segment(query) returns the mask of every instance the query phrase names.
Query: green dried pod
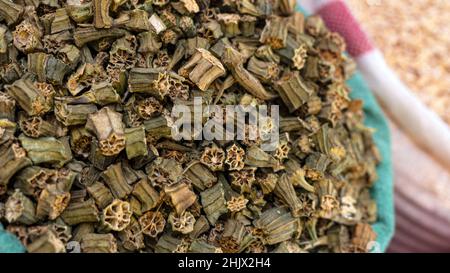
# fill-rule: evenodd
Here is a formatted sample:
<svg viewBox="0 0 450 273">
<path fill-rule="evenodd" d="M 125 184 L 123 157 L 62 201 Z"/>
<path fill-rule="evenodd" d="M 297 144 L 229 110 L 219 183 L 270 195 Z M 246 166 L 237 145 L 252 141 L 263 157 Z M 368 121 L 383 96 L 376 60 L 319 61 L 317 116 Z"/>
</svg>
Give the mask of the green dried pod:
<svg viewBox="0 0 450 273">
<path fill-rule="evenodd" d="M 113 234 L 109 233 L 105 234 L 99 234 L 92 233 L 86 234 L 81 238 L 81 251 L 84 253 L 117 253 L 117 242 Z"/>
<path fill-rule="evenodd" d="M 260 39 L 261 43 L 270 45 L 274 49 L 279 49 L 285 47 L 287 38 L 288 30 L 285 20 L 281 17 L 275 16 L 271 16 L 266 22 L 266 24 L 261 34 Z"/>
<path fill-rule="evenodd" d="M 127 33 L 126 30 L 117 28 L 103 29 L 97 29 L 93 26 L 88 26 L 86 27 L 80 27 L 75 29 L 73 36 L 75 43 L 77 47 L 81 47 L 90 42 L 97 41 L 101 39 L 108 38 L 116 38 L 124 36 Z"/>
<path fill-rule="evenodd" d="M 142 233 L 151 237 L 156 238 L 158 234 L 162 232 L 164 229 L 166 222 L 166 221 L 163 215 L 159 211 L 153 212 L 155 211 L 148 211 L 139 218 L 139 223 L 142 229 Z"/>
<path fill-rule="evenodd" d="M 0 147 L 0 166 L 2 171 L 0 173 L 0 195 L 5 194 L 9 180 L 19 171 L 24 168 L 28 166 L 32 165 L 32 162 L 27 156 L 26 150 L 21 147 L 18 143 L 13 143 L 9 146 Z"/>
<path fill-rule="evenodd" d="M 139 224 L 137 220 L 133 217 L 132 216 L 131 221 L 131 222 L 124 230 L 119 232 L 118 235 L 121 245 L 126 249 L 130 251 L 134 251 L 142 249 L 145 247 L 144 242 L 144 237 L 142 233 L 141 234 L 141 229 Z"/>
<path fill-rule="evenodd" d="M 305 26 L 305 17 L 303 13 L 296 11 L 293 14 L 287 18 L 288 32 L 293 34 L 298 37 L 299 36 L 303 34 L 304 34 Z M 286 0 L 289 1 L 291 0 Z"/>
<path fill-rule="evenodd" d="M 126 128 L 125 130 L 126 150 L 127 158 L 130 159 L 135 158 L 141 156 L 147 156 L 148 154 L 146 138 L 145 129 L 144 127 L 136 127 L 134 128 Z"/>
<path fill-rule="evenodd" d="M 271 155 L 264 151 L 260 148 L 258 146 L 254 145 L 247 149 L 246 154 L 245 164 L 249 166 L 255 167 L 268 168 L 272 168 L 275 172 L 284 168 L 278 160 Z"/>
<path fill-rule="evenodd" d="M 170 199 L 171 205 L 174 207 L 177 214 L 180 215 L 187 209 L 195 203 L 197 199 L 197 197 L 187 184 L 182 182 L 170 185 L 164 187 L 164 192 Z"/>
<path fill-rule="evenodd" d="M 211 147 L 207 147 L 203 152 L 199 161 L 203 164 L 207 166 L 213 171 L 218 171 L 223 169 L 224 165 L 225 157 L 225 153 L 223 149 L 214 145 Z"/>
<path fill-rule="evenodd" d="M 209 223 L 207 219 L 204 215 L 201 215 L 196 221 L 194 225 L 193 231 L 190 234 L 189 232 L 189 237 L 192 239 L 198 238 L 199 236 L 208 231 L 209 231 L 210 227 Z"/>
<path fill-rule="evenodd" d="M 215 225 L 219 217 L 223 214 L 229 212 L 226 206 L 226 202 L 225 195 L 222 183 L 217 183 L 216 185 L 208 189 L 203 191 L 200 193 L 201 197 L 201 202 L 202 206 L 207 218 L 211 225 Z"/>
<path fill-rule="evenodd" d="M 117 40 L 113 43 L 109 52 L 110 57 L 109 60 L 110 65 L 124 69 L 128 69 L 134 67 L 136 60 L 135 55 L 136 57 L 137 41 L 136 36 L 130 35 L 125 35 L 125 36 Z"/>
<path fill-rule="evenodd" d="M 151 186 L 147 180 L 148 179 L 142 179 L 134 185 L 134 188 L 132 192 L 132 195 L 136 197 L 139 201 L 141 205 L 141 212 L 146 212 L 156 207 L 160 201 L 160 194 Z"/>
<path fill-rule="evenodd" d="M 9 95 L 14 98 L 21 108 L 30 116 L 43 114 L 50 111 L 51 107 L 46 100 L 42 93 L 36 87 L 31 80 L 22 78 L 16 81 L 11 85 L 6 85 L 5 88 L 8 94 Z"/>
<path fill-rule="evenodd" d="M 251 191 L 252 186 L 256 179 L 255 178 L 255 174 L 256 168 L 248 168 L 238 171 L 230 172 L 229 175 L 231 179 L 231 184 L 241 193 L 250 193 Z"/>
<path fill-rule="evenodd" d="M 332 161 L 331 160 L 327 155 L 319 153 L 316 152 L 309 155 L 306 159 L 305 165 L 304 168 L 306 172 L 306 177 L 314 181 L 320 180 L 320 179 L 324 177 L 325 171 Z"/>
<path fill-rule="evenodd" d="M 342 253 L 347 252 L 350 246 L 350 236 L 348 228 L 344 226 L 337 226 L 328 230 L 327 235 L 328 246 L 333 252 L 338 253 Z"/>
<path fill-rule="evenodd" d="M 47 60 L 49 57 L 49 55 L 45 53 L 41 52 L 36 52 L 38 53 L 32 53 L 27 55 L 27 67 L 29 72 L 36 75 L 39 82 L 44 82 L 46 81 L 46 66 Z"/>
<path fill-rule="evenodd" d="M 296 2 L 295 0 L 281 0 L 279 3 L 278 7 L 281 14 L 287 16 L 292 14 L 295 12 Z"/>
<path fill-rule="evenodd" d="M 326 26 L 322 18 L 318 15 L 314 15 L 308 17 L 305 22 L 305 31 L 309 34 L 315 37 L 321 36 L 325 34 L 327 30 Z"/>
<path fill-rule="evenodd" d="M 23 20 L 20 24 L 16 26 L 15 30 L 13 33 L 13 43 L 16 48 L 21 51 L 25 53 L 29 53 L 43 48 L 42 43 L 42 33 L 37 26 L 28 20 Z"/>
<path fill-rule="evenodd" d="M 169 80 L 169 75 L 161 69 L 147 68 L 134 68 L 131 69 L 128 82 L 129 86 L 129 91 L 133 93 L 144 93 L 149 94 L 161 100 L 166 96 L 169 90 L 170 85 Z"/>
<path fill-rule="evenodd" d="M 189 253 L 223 253 L 222 249 L 219 247 L 217 247 L 208 243 L 205 239 L 195 239 L 197 240 L 193 240 L 189 248 Z"/>
<path fill-rule="evenodd" d="M 55 101 L 55 115 L 58 120 L 59 121 L 66 126 L 78 125 L 82 125 L 86 123 L 90 114 L 97 112 L 97 107 L 93 104 L 83 104 L 71 105 L 63 102 Z"/>
<path fill-rule="evenodd" d="M 246 232 L 245 227 L 241 222 L 234 219 L 228 219 L 224 226 L 224 230 L 220 239 L 219 243 L 223 252 L 228 253 L 235 253 L 239 252 L 244 237 Z"/>
<path fill-rule="evenodd" d="M 276 174 L 270 173 L 262 177 L 260 177 L 256 180 L 258 184 L 261 188 L 263 192 L 264 196 L 273 192 L 278 182 L 279 178 Z"/>
<path fill-rule="evenodd" d="M 259 2 L 264 2 L 259 0 L 258 3 L 254 3 L 253 1 L 249 0 L 241 0 L 237 2 L 237 8 L 240 13 L 249 15 L 257 17 L 263 16 L 263 11 L 259 6 L 255 5 L 260 3 Z"/>
<path fill-rule="evenodd" d="M 52 136 L 56 137 L 61 136 L 58 131 L 59 128 L 56 125 L 45 120 L 39 116 L 28 116 L 21 112 L 19 115 L 19 126 L 23 133 L 27 136 L 31 137 L 36 138 L 44 136 Z"/>
<path fill-rule="evenodd" d="M 23 169 L 15 176 L 15 180 L 14 187 L 21 190 L 25 194 L 33 197 L 37 199 L 40 195 L 42 189 L 44 189 L 47 184 L 53 184 L 57 183 L 58 177 L 58 173 L 56 170 L 44 168 L 36 166 L 31 166 Z"/>
<path fill-rule="evenodd" d="M 109 230 L 117 231 L 121 231 L 125 229 L 131 222 L 132 213 L 130 203 L 118 199 L 114 199 L 113 202 L 103 209 L 101 220 L 102 225 L 106 227 Z"/>
<path fill-rule="evenodd" d="M 27 251 L 30 253 L 65 253 L 66 251 L 64 244 L 51 229 L 45 228 L 43 232 L 36 237 L 38 238 L 33 239 L 31 243 L 27 244 Z"/>
<path fill-rule="evenodd" d="M 314 193 L 316 188 L 307 182 L 305 176 L 305 172 L 301 167 L 300 163 L 298 162 L 294 159 L 288 159 L 285 164 L 287 173 L 290 175 L 290 180 L 293 186 L 296 187 L 300 187 L 304 189 L 309 192 Z"/>
<path fill-rule="evenodd" d="M 94 21 L 94 26 L 97 28 L 109 28 L 112 26 L 113 22 L 112 18 L 109 16 L 109 12 L 111 3 L 111 0 L 93 0 Z"/>
<path fill-rule="evenodd" d="M 45 72 L 46 80 L 54 84 L 61 85 L 62 85 L 65 74 L 70 71 L 70 67 L 62 61 L 56 58 L 52 55 L 49 55 L 46 62 L 45 67 Z"/>
<path fill-rule="evenodd" d="M 11 143 L 15 138 L 15 134 L 17 127 L 16 123 L 14 123 L 6 119 L 0 119 L 0 145 L 8 143 Z"/>
<path fill-rule="evenodd" d="M 90 196 L 94 199 L 96 204 L 98 208 L 103 209 L 107 206 L 113 202 L 113 196 L 111 192 L 103 183 L 99 182 L 94 182 L 94 183 L 86 187 L 86 189 Z"/>
<path fill-rule="evenodd" d="M 189 247 L 189 245 L 185 239 L 180 239 L 168 234 L 164 234 L 164 235 L 160 237 L 156 245 L 155 246 L 155 253 L 186 253 Z"/>
<path fill-rule="evenodd" d="M 118 164 L 111 165 L 102 173 L 102 177 L 108 186 L 112 193 L 115 198 L 121 199 L 127 196 L 132 192 L 132 188 L 127 182 L 124 175 L 123 169 L 120 163 L 116 163 Z"/>
<path fill-rule="evenodd" d="M 247 65 L 247 69 L 258 77 L 261 81 L 265 82 L 269 82 L 274 80 L 278 78 L 280 71 L 279 66 L 275 63 L 262 61 L 255 57 L 251 57 Z"/>
<path fill-rule="evenodd" d="M 93 17 L 94 14 L 93 9 L 93 4 L 92 2 L 88 2 L 86 3 L 82 3 L 74 5 L 68 5 L 67 4 L 66 9 L 70 18 L 77 23 L 84 23 L 90 21 Z"/>
<path fill-rule="evenodd" d="M 125 28 L 126 28 L 132 31 L 137 31 L 141 32 L 142 31 L 146 31 L 150 30 L 150 24 L 148 14 L 149 13 L 144 10 L 139 9 L 135 9 L 125 13 L 125 14 L 129 16 L 129 20 L 124 24 Z"/>
<path fill-rule="evenodd" d="M 310 50 L 310 46 L 307 43 L 295 38 L 291 35 L 288 35 L 287 41 L 285 47 L 277 51 L 278 55 L 280 55 L 283 62 L 289 65 L 298 70 L 303 69 L 306 63 L 308 55 L 308 51 Z"/>
<path fill-rule="evenodd" d="M 319 198 L 319 202 L 320 208 L 319 215 L 320 217 L 330 219 L 334 217 L 339 213 L 338 211 L 340 204 L 338 197 L 338 193 L 332 181 L 327 179 L 321 179 L 316 185 L 316 190 Z"/>
<path fill-rule="evenodd" d="M 86 125 L 86 129 L 96 135 L 99 142 L 99 146 L 100 150 L 103 154 L 107 156 L 111 156 L 119 154 L 125 147 L 125 135 L 122 120 L 122 114 L 115 111 L 108 107 L 104 107 L 96 113 L 90 114 L 89 113 Z"/>
<path fill-rule="evenodd" d="M 56 185 L 47 185 L 41 192 L 37 202 L 36 213 L 36 218 L 43 219 L 47 218 L 51 220 L 55 219 L 65 210 L 69 203 L 70 199 L 70 193 L 59 190 Z"/>
<path fill-rule="evenodd" d="M 290 73 L 285 73 L 281 79 L 276 82 L 275 88 L 278 92 L 291 113 L 298 109 L 305 103 L 308 101 L 313 92 L 310 88 L 304 81 L 301 77 L 298 72 L 292 72 Z"/>
<path fill-rule="evenodd" d="M 95 227 L 93 223 L 81 223 L 74 228 L 73 232 L 72 241 L 79 242 L 81 242 L 82 237 L 87 234 L 92 233 L 94 233 L 95 229 Z"/>
<path fill-rule="evenodd" d="M 39 220 L 36 216 L 36 209 L 34 203 L 19 190 L 17 188 L 12 195 L 8 198 L 5 204 L 5 219 L 10 223 L 19 223 L 29 225 L 36 223 Z"/>
<path fill-rule="evenodd" d="M 66 8 L 60 8 L 55 11 L 55 13 L 54 18 L 51 25 L 51 34 L 53 34 L 68 30 L 70 30 L 74 27 L 72 25 L 68 14 Z"/>
<path fill-rule="evenodd" d="M 56 99 L 63 102 L 69 104 L 85 104 L 94 103 L 102 106 L 114 103 L 119 103 L 121 99 L 119 95 L 113 87 L 112 84 L 106 81 L 102 81 L 104 82 L 96 83 L 92 84 L 91 90 L 86 92 L 79 96 L 75 97 L 57 97 Z"/>
<path fill-rule="evenodd" d="M 212 20 L 203 25 L 202 32 L 204 36 L 212 40 L 215 40 L 220 38 L 223 36 L 223 32 L 222 31 L 221 26 L 218 21 L 214 20 Z"/>
<path fill-rule="evenodd" d="M 95 83 L 99 83 L 107 79 L 106 73 L 102 66 L 98 64 L 88 63 L 84 63 L 79 66 L 77 70 L 68 78 L 67 83 L 67 88 L 71 95 L 75 96 L 87 88 L 92 86 Z"/>
<path fill-rule="evenodd" d="M 241 26 L 240 28 L 243 36 L 249 37 L 254 35 L 256 31 L 255 28 L 256 28 L 257 18 L 253 16 L 247 15 L 245 15 L 240 18 L 240 22 Z"/>
<path fill-rule="evenodd" d="M 205 166 L 199 162 L 191 162 L 191 163 L 187 165 L 189 166 L 185 171 L 184 176 L 191 181 L 191 182 L 195 188 L 202 191 L 213 186 L 216 182 L 217 181 L 217 177 Z"/>
<path fill-rule="evenodd" d="M 52 165 L 56 167 L 62 167 L 66 163 L 72 159 L 72 155 L 69 143 L 68 137 L 59 138 L 59 139 L 52 137 L 30 138 L 22 134 L 18 138 L 22 146 L 27 153 L 28 157 L 32 160 L 34 164 L 48 164 Z"/>
<path fill-rule="evenodd" d="M 168 221 L 171 225 L 172 229 L 174 232 L 178 232 L 182 234 L 188 234 L 193 231 L 196 220 L 192 213 L 188 211 L 185 211 L 179 215 L 176 215 L 174 211 L 169 214 Z"/>
<path fill-rule="evenodd" d="M 225 164 L 227 164 L 229 170 L 240 170 L 244 168 L 245 164 L 245 162 L 246 154 L 244 149 L 240 147 L 235 144 L 231 145 L 226 151 L 226 155 Z"/>
<path fill-rule="evenodd" d="M 14 99 L 9 95 L 7 93 L 1 92 L 0 93 L 0 119 L 6 119 L 10 121 L 15 121 L 15 115 L 16 103 Z"/>
<path fill-rule="evenodd" d="M 82 223 L 96 223 L 100 221 L 99 212 L 97 208 L 93 199 L 89 199 L 86 201 L 79 200 L 81 201 L 72 200 L 64 211 L 61 215 L 61 218 L 69 225 L 76 225 Z"/>
<path fill-rule="evenodd" d="M 201 48 L 207 50 L 209 49 L 210 45 L 209 41 L 205 38 L 198 36 L 195 37 L 187 39 L 187 45 L 186 43 L 187 50 L 186 52 L 187 56 L 191 56 L 196 53 L 198 48 Z"/>
<path fill-rule="evenodd" d="M 178 72 L 181 76 L 188 78 L 193 82 L 203 91 L 207 90 L 210 85 L 218 78 L 225 75 L 225 69 L 220 61 L 215 57 L 207 50 L 201 48 L 197 48 L 197 52 L 192 56 L 190 60 L 183 65 Z"/>
<path fill-rule="evenodd" d="M 274 53 L 271 47 L 267 45 L 263 45 L 263 46 L 258 47 L 255 53 L 255 57 L 256 57 L 264 61 L 269 62 L 277 63 L 277 65 L 280 61 L 280 56 Z"/>
<path fill-rule="evenodd" d="M 154 160 L 152 164 L 151 164 L 146 167 L 146 172 L 149 178 L 153 185 L 153 186 L 162 187 L 165 185 L 170 185 L 177 182 L 181 178 L 183 173 L 183 169 L 180 163 L 173 159 L 168 159 L 160 157 Z"/>
<path fill-rule="evenodd" d="M 58 51 L 57 56 L 60 59 L 67 65 L 69 66 L 71 70 L 76 69 L 75 68 L 81 60 L 81 51 L 75 46 L 70 44 L 66 44 Z"/>
<path fill-rule="evenodd" d="M 298 197 L 292 184 L 287 174 L 282 174 L 274 190 L 274 193 L 280 200 L 290 207 L 291 212 L 294 217 L 299 217 L 301 213 L 302 207 L 303 209 L 302 203 Z"/>
<path fill-rule="evenodd" d="M 67 244 L 70 240 L 72 237 L 72 227 L 71 227 L 63 222 L 61 218 L 59 218 L 49 225 L 49 228 L 55 235 L 63 244 Z"/>
<path fill-rule="evenodd" d="M 298 230 L 302 227 L 298 219 L 292 217 L 290 213 L 285 209 L 281 207 L 277 207 L 264 211 L 257 220 L 253 221 L 253 224 L 258 231 L 258 234 L 260 234 L 261 239 L 264 243 L 270 245 L 274 245 L 286 241 L 293 239 L 296 236 L 298 236 Z"/>
<path fill-rule="evenodd" d="M 149 22 L 152 29 L 156 34 L 159 34 L 167 29 L 167 27 L 163 21 L 161 19 L 155 12 L 149 19 Z"/>
<path fill-rule="evenodd" d="M 238 83 L 247 91 L 258 98 L 265 100 L 270 100 L 276 97 L 274 94 L 268 92 L 262 85 L 257 78 L 245 69 L 243 65 L 243 59 L 241 54 L 236 50 L 231 47 L 226 47 L 224 52 L 222 56 L 222 60 L 225 65 L 230 69 L 233 76 Z"/>
<path fill-rule="evenodd" d="M 137 51 L 143 53 L 153 53 L 151 54 L 157 53 L 160 49 L 162 45 L 162 44 L 159 40 L 157 35 L 153 32 L 151 31 L 146 31 L 138 34 L 137 37 L 139 44 Z"/>
<path fill-rule="evenodd" d="M 11 25 L 15 23 L 23 13 L 24 7 L 20 5 L 7 0 L 1 0 L 0 3 L 0 17 L 5 20 L 8 25 Z"/>
<path fill-rule="evenodd" d="M 217 18 L 220 23 L 222 27 L 222 31 L 223 31 L 226 37 L 233 37 L 237 36 L 242 33 L 241 32 L 239 27 L 240 17 L 238 14 L 234 14 L 222 13 L 217 15 Z"/>
<path fill-rule="evenodd" d="M 181 16 L 178 21 L 178 26 L 185 35 L 187 37 L 191 38 L 195 36 L 197 32 L 197 30 L 194 21 L 191 17 L 187 16 Z"/>
</svg>

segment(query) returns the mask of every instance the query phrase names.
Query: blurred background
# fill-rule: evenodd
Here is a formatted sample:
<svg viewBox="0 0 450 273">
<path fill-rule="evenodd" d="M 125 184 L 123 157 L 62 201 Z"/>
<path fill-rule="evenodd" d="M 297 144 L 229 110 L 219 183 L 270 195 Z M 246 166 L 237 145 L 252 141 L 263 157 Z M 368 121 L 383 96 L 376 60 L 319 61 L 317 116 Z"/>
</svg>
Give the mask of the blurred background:
<svg viewBox="0 0 450 273">
<path fill-rule="evenodd" d="M 376 46 L 381 50 L 388 64 L 417 97 L 428 107 L 439 115 L 446 123 L 450 122 L 450 0 L 347 0 L 348 6 Z M 436 158 L 428 151 L 413 141 L 414 137 L 406 135 L 394 122 L 390 122 L 392 128 L 396 218 L 396 231 L 388 252 L 450 252 L 450 166 Z"/>
<path fill-rule="evenodd" d="M 325 21 L 339 32 L 347 32 L 347 44 L 358 47 L 363 40 L 357 33 L 360 27 L 376 48 L 362 54 L 354 56 L 369 85 L 373 90 L 389 119 L 392 136 L 392 157 L 394 173 L 396 224 L 394 237 L 387 252 L 450 252 L 450 87 L 450 0 L 299 0 L 300 4 L 309 11 L 325 15 Z M 352 13 L 347 14 L 340 9 L 337 2 L 343 2 Z"/>
</svg>

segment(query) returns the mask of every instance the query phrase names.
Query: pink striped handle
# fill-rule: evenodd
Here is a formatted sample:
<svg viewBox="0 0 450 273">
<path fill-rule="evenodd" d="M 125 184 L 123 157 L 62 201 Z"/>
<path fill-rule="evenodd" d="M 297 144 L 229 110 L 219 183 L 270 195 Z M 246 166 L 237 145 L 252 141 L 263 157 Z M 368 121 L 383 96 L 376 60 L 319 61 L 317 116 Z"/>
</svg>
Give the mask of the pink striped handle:
<svg viewBox="0 0 450 273">
<path fill-rule="evenodd" d="M 341 34 L 346 41 L 348 51 L 352 56 L 356 58 L 366 53 L 375 49 L 372 43 L 355 18 L 352 14 L 347 5 L 343 1 L 337 0 L 330 1 L 320 6 L 316 13 L 320 15 L 324 20 L 328 28 L 333 31 Z"/>
</svg>

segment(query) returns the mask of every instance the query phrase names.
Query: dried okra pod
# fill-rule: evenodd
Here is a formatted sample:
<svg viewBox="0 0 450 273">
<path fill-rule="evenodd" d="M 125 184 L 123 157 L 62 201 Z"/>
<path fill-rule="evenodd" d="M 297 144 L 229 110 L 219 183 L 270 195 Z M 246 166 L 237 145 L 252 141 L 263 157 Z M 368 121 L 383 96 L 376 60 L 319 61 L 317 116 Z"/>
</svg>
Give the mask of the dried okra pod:
<svg viewBox="0 0 450 273">
<path fill-rule="evenodd" d="M 34 164 L 50 164 L 56 167 L 62 167 L 66 163 L 72 159 L 72 155 L 67 136 L 59 139 L 52 137 L 30 138 L 20 134 L 19 139 L 23 148 L 26 152 L 28 156 Z"/>
<path fill-rule="evenodd" d="M 101 151 L 104 155 L 109 156 L 115 155 L 125 148 L 125 135 L 122 120 L 122 115 L 108 107 L 105 107 L 95 113 L 89 114 L 87 119 L 86 128 L 94 134 L 96 135 L 99 142 L 99 147 Z"/>
<path fill-rule="evenodd" d="M 226 205 L 226 201 L 224 195 L 224 191 L 223 187 L 221 183 L 217 183 L 216 185 L 210 188 L 205 190 L 200 193 L 201 197 L 201 203 L 206 214 L 208 220 L 213 226 L 220 216 L 228 212 Z"/>
<path fill-rule="evenodd" d="M 86 189 L 90 195 L 95 201 L 98 208 L 103 209 L 107 206 L 112 203 L 113 199 L 113 196 L 111 192 L 104 184 L 99 182 L 96 182 L 91 185 L 86 187 Z"/>
<path fill-rule="evenodd" d="M 200 90 L 204 91 L 207 90 L 211 83 L 218 78 L 225 75 L 225 69 L 220 61 L 213 55 L 207 50 L 198 47 L 197 51 L 185 65 L 179 69 L 178 73 L 182 76 L 188 78 L 198 86 Z"/>
<path fill-rule="evenodd" d="M 90 233 L 84 235 L 81 240 L 81 251 L 84 253 L 113 253 L 117 252 L 117 242 L 115 238 L 112 233 L 102 234 Z"/>
<path fill-rule="evenodd" d="M 164 193 L 170 198 L 172 206 L 174 207 L 177 214 L 180 215 L 196 201 L 197 197 L 193 191 L 189 187 L 186 183 L 180 182 L 176 184 L 170 185 L 164 187 Z"/>
<path fill-rule="evenodd" d="M 5 219 L 10 223 L 20 223 L 28 225 L 36 223 L 39 220 L 36 216 L 36 208 L 33 202 L 27 197 L 19 190 L 15 190 L 13 194 L 9 197 L 5 204 Z"/>
<path fill-rule="evenodd" d="M 12 143 L 9 147 L 5 146 L 0 148 L 0 165 L 2 170 L 0 173 L 0 195 L 4 194 L 9 181 L 17 172 L 26 167 L 32 165 L 32 162 L 27 156 L 26 150 L 21 147 L 18 143 Z"/>
<path fill-rule="evenodd" d="M 52 185 L 47 185 L 41 192 L 37 204 L 36 211 L 36 215 L 39 219 L 43 219 L 47 217 L 51 220 L 55 219 L 65 210 L 69 203 L 70 199 L 70 192 L 65 192 L 57 188 L 56 184 Z"/>
<path fill-rule="evenodd" d="M 253 223 L 258 232 L 257 234 L 261 233 L 261 240 L 267 244 L 272 245 L 285 241 L 291 240 L 294 236 L 298 235 L 298 230 L 302 228 L 298 219 L 292 217 L 290 213 L 286 209 L 279 207 L 281 208 L 273 208 L 266 211 L 257 219 Z"/>
<path fill-rule="evenodd" d="M 185 171 L 185 177 L 190 180 L 194 187 L 198 189 L 199 190 L 204 190 L 211 187 L 217 181 L 217 177 L 205 166 L 199 162 L 192 162 L 189 164 L 189 168 Z"/>
<path fill-rule="evenodd" d="M 128 159 L 132 159 L 141 156 L 147 156 L 148 154 L 146 137 L 145 132 L 145 128 L 143 127 L 137 127 L 133 128 L 127 128 L 125 129 L 126 151 L 127 157 Z"/>
<path fill-rule="evenodd" d="M 95 223 L 99 221 L 100 219 L 98 210 L 93 199 L 90 199 L 86 201 L 79 201 L 75 202 L 71 201 L 67 207 L 63 212 L 61 216 L 65 223 L 72 225 L 76 225 L 76 224 L 93 222 Z"/>
<path fill-rule="evenodd" d="M 47 112 L 51 109 L 42 93 L 33 83 L 33 82 L 27 79 L 19 79 L 12 84 L 5 86 L 5 88 L 10 96 L 13 97 L 23 110 L 25 110 L 30 116 L 43 114 Z"/>
<path fill-rule="evenodd" d="M 114 199 L 107 207 L 103 209 L 103 213 L 101 219 L 102 223 L 105 227 L 114 231 L 121 231 L 125 229 L 131 222 L 132 213 L 130 204 L 127 202 L 118 199 Z"/>
<path fill-rule="evenodd" d="M 30 253 L 65 253 L 66 249 L 63 242 L 59 239 L 51 229 L 47 228 L 40 234 L 35 236 L 38 237 L 31 241 L 27 246 L 27 251 Z"/>
<path fill-rule="evenodd" d="M 118 163 L 108 167 L 102 174 L 103 179 L 108 186 L 112 193 L 115 198 L 123 198 L 127 196 L 132 192 L 132 188 L 127 182 L 124 175 L 123 169 L 120 163 Z"/>
</svg>

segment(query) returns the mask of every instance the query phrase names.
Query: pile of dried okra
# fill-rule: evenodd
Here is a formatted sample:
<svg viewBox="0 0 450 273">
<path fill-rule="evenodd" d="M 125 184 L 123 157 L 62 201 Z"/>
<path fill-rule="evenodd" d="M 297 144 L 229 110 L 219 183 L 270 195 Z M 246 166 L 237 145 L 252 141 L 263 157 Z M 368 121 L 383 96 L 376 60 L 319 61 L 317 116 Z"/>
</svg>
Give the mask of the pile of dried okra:
<svg viewBox="0 0 450 273">
<path fill-rule="evenodd" d="M 295 0 L 91 0 L 0 0 L 0 221 L 8 231 L 16 235 L 29 252 L 63 252 L 79 243 L 81 252 L 200 252 L 226 253 L 249 252 L 364 252 L 368 243 L 377 237 L 369 225 L 377 219 L 376 203 L 371 199 L 369 190 L 377 178 L 375 169 L 381 158 L 372 139 L 372 130 L 363 125 L 362 101 L 350 99 L 346 81 L 354 71 L 354 63 L 344 55 L 345 43 L 339 35 L 329 31 L 318 16 L 306 17 L 295 11 Z M 260 149 L 261 139 L 247 137 L 254 128 L 244 125 L 244 139 L 223 141 L 189 140 L 175 141 L 172 136 L 173 118 L 171 111 L 175 105 L 194 106 L 194 97 L 201 97 L 203 105 L 263 105 L 280 105 L 279 142 L 274 152 Z"/>
</svg>

